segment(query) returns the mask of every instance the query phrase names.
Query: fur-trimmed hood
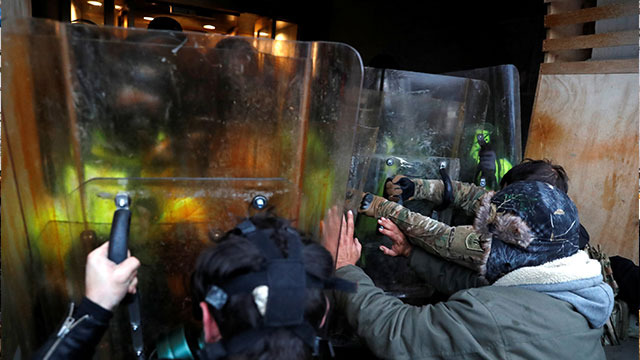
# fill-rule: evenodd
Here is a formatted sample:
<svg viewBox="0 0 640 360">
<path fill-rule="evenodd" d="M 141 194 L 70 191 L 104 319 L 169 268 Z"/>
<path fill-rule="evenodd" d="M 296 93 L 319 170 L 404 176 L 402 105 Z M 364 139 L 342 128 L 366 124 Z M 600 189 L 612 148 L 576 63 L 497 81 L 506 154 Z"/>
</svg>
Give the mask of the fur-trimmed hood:
<svg viewBox="0 0 640 360">
<path fill-rule="evenodd" d="M 481 198 L 474 223 L 474 227 L 482 239 L 487 239 L 483 247 L 484 261 L 478 271 L 491 283 L 501 276 L 521 267 L 538 265 L 572 255 L 578 251 L 579 221 L 576 207 L 564 192 L 548 184 L 536 181 L 515 182 L 496 193 L 490 191 Z"/>
</svg>

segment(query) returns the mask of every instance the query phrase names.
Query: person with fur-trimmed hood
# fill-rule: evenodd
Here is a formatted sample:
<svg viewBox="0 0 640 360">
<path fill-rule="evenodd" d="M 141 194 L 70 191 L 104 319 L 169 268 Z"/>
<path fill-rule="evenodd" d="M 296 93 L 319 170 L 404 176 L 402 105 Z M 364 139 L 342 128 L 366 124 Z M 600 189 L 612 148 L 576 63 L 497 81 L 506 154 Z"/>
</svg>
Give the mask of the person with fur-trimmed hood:
<svg viewBox="0 0 640 360">
<path fill-rule="evenodd" d="M 360 245 L 353 237 L 353 221 L 348 221 L 340 240 L 339 251 L 336 257 L 337 276 L 359 284 L 356 294 L 337 294 L 337 306 L 345 312 L 350 323 L 378 357 L 398 359 L 463 358 L 560 358 L 605 359 L 600 340 L 603 325 L 610 315 L 613 305 L 612 289 L 603 282 L 599 264 L 579 248 L 579 220 L 576 207 L 564 192 L 547 183 L 536 181 L 519 181 L 507 186 L 500 191 L 482 194 L 474 201 L 475 223 L 467 228 L 443 226 L 426 217 L 420 222 L 406 220 L 413 215 L 398 204 L 369 194 L 365 195 L 360 211 L 396 224 L 410 241 L 394 241 L 394 249 L 387 249 L 397 255 L 413 256 L 412 252 L 421 251 L 414 243 L 434 254 L 467 267 L 478 273 L 487 285 L 457 291 L 447 301 L 420 307 L 405 304 L 395 297 L 385 295 L 356 264 L 360 256 Z M 444 231 L 425 239 L 425 231 L 440 228 Z"/>
<path fill-rule="evenodd" d="M 408 208 L 393 203 L 403 204 L 404 202 L 423 201 L 439 204 L 443 202 L 445 186 L 441 180 L 411 178 L 401 175 L 386 180 L 384 197 L 392 202 L 384 204 L 382 199 L 370 195 L 367 199 L 378 203 L 380 212 L 384 213 L 378 221 L 381 233 L 391 239 L 393 244 L 391 248 L 380 246 L 380 250 L 390 256 L 398 256 L 395 248 L 408 241 L 418 248 L 410 254 L 409 266 L 422 275 L 426 282 L 444 295 L 450 295 L 459 290 L 487 284 L 486 279 L 478 275 L 477 268 L 473 263 L 482 263 L 478 249 L 481 236 L 476 227 L 469 225 L 450 226 L 409 210 Z M 566 194 L 569 188 L 569 180 L 564 168 L 547 160 L 525 159 L 505 174 L 500 182 L 501 188 L 513 183 L 523 181 L 538 181 L 552 185 Z M 485 188 L 464 182 L 452 181 L 453 190 L 451 206 L 470 216 L 473 222 L 484 195 L 490 191 Z M 589 235 L 583 225 L 579 223 L 579 248 L 583 250 L 589 242 Z M 363 213 L 371 212 L 373 207 Z M 387 213 L 391 219 L 384 217 Z"/>
</svg>

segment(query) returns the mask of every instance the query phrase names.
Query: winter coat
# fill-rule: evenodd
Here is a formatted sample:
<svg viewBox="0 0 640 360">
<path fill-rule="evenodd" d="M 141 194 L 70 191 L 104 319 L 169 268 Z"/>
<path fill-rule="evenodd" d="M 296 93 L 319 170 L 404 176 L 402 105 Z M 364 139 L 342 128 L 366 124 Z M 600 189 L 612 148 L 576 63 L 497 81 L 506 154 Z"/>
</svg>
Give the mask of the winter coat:
<svg viewBox="0 0 640 360">
<path fill-rule="evenodd" d="M 485 286 L 457 291 L 447 301 L 421 307 L 408 305 L 393 296 L 385 295 L 359 267 L 346 266 L 337 270 L 336 274 L 343 279 L 359 283 L 357 293 L 336 293 L 337 307 L 345 313 L 349 322 L 366 342 L 371 351 L 380 358 L 395 359 L 606 359 L 600 341 L 602 329 L 589 324 L 596 317 L 596 323 L 608 318 L 613 302 L 613 295 L 603 282 L 588 274 L 583 280 L 597 283 L 589 285 L 583 283 L 576 293 L 595 291 L 595 303 L 599 303 L 598 313 L 594 315 L 593 311 L 586 315 L 577 311 L 572 301 L 579 305 L 589 302 L 582 298 L 577 300 L 568 296 L 567 286 L 575 285 L 576 281 L 559 282 L 558 293 L 564 296 L 555 297 L 551 294 L 521 286 L 515 282 L 502 286 Z M 477 276 L 462 268 L 463 274 L 459 274 L 457 287 L 476 286 Z M 413 255 L 409 262 L 415 265 L 425 264 L 419 253 Z M 437 280 L 438 275 L 422 273 L 423 278 L 430 277 Z M 420 273 L 420 268 L 412 267 Z"/>
</svg>

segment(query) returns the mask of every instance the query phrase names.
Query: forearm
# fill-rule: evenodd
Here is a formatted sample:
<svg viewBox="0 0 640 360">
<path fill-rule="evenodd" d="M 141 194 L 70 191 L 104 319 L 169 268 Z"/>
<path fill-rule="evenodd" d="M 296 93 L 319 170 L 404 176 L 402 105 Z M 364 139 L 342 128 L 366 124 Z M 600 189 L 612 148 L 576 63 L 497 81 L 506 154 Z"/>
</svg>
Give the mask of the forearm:
<svg viewBox="0 0 640 360">
<path fill-rule="evenodd" d="M 428 251 L 432 252 L 436 251 L 436 241 L 442 237 L 447 237 L 451 230 L 451 227 L 434 219 L 412 211 L 397 203 L 383 199 L 376 208 L 376 216 L 388 218 L 396 224 L 409 239 L 413 243 L 424 248 Z"/>
<path fill-rule="evenodd" d="M 452 227 L 446 224 L 412 211 L 396 203 L 388 201 L 381 201 L 376 210 L 376 214 L 389 219 L 399 227 L 409 242 L 431 253 L 439 256 L 447 260 L 455 262 L 477 272 L 480 265 L 484 263 L 484 250 L 480 244 L 489 240 L 480 237 L 471 226 L 462 226 Z"/>
<path fill-rule="evenodd" d="M 63 324 L 56 334 L 52 335 L 45 345 L 40 348 L 32 359 L 87 359 L 92 358 L 96 347 L 108 327 L 109 321 L 112 316 L 111 312 L 102 308 L 88 299 L 84 298 L 77 309 L 65 319 Z"/>
<path fill-rule="evenodd" d="M 487 282 L 480 277 L 477 272 L 448 261 L 433 255 L 419 248 L 414 248 L 409 258 L 409 265 L 423 280 L 443 294 L 450 295 L 460 290 L 487 285 Z"/>
<path fill-rule="evenodd" d="M 456 181 L 452 181 L 453 192 L 454 200 L 452 205 L 456 208 L 462 209 L 469 215 L 474 215 L 478 203 L 478 199 L 488 192 L 485 189 L 472 184 Z M 414 199 L 425 200 L 438 204 L 442 202 L 444 191 L 444 185 L 442 180 L 416 179 L 412 179 L 415 185 L 415 190 Z"/>
</svg>

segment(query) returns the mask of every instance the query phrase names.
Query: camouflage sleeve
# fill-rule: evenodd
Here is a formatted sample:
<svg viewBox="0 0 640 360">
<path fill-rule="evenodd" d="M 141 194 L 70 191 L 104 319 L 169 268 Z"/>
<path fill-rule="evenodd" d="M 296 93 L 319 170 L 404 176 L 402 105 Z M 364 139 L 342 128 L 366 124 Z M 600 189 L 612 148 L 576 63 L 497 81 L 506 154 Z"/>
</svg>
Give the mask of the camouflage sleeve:
<svg viewBox="0 0 640 360">
<path fill-rule="evenodd" d="M 479 198 L 487 192 L 484 188 L 472 184 L 456 181 L 452 181 L 454 200 L 453 206 L 462 209 L 469 215 L 474 215 Z M 414 199 L 428 200 L 436 204 L 441 204 L 444 191 L 444 185 L 442 180 L 411 179 L 415 185 Z"/>
<path fill-rule="evenodd" d="M 471 269 L 477 271 L 486 260 L 482 244 L 491 240 L 484 238 L 474 230 L 472 226 L 457 226 L 453 227 L 412 211 L 394 202 L 386 201 L 381 202 L 376 211 L 376 215 L 388 218 L 397 225 L 411 243 L 433 254 Z"/>
</svg>

